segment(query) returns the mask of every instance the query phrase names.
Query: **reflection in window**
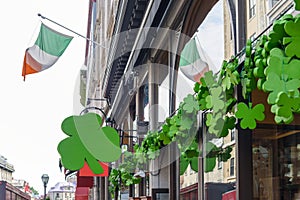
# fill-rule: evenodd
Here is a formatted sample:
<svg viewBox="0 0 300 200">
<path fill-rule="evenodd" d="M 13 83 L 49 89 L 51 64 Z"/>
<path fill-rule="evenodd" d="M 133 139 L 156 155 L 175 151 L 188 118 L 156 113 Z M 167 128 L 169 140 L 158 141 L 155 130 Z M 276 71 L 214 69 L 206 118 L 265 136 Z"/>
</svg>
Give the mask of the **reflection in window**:
<svg viewBox="0 0 300 200">
<path fill-rule="evenodd" d="M 292 131 L 273 129 L 265 129 L 263 130 L 255 130 L 253 134 L 254 138 L 252 151 L 253 163 L 253 197 L 258 200 L 271 199 L 282 199 L 286 200 L 293 199 L 300 199 L 300 133 L 294 130 Z"/>
</svg>

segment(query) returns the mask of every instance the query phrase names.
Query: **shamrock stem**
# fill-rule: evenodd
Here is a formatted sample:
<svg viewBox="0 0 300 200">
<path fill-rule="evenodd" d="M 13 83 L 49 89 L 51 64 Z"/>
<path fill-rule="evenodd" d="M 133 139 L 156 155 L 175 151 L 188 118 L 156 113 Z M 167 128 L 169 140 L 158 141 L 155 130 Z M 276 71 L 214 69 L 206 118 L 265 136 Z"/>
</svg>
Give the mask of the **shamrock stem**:
<svg viewBox="0 0 300 200">
<path fill-rule="evenodd" d="M 90 168 L 93 172 L 93 173 L 98 174 L 100 174 L 104 172 L 104 170 L 101 165 L 96 158 L 95 158 L 90 154 L 88 153 L 86 157 L 86 161 Z"/>
</svg>

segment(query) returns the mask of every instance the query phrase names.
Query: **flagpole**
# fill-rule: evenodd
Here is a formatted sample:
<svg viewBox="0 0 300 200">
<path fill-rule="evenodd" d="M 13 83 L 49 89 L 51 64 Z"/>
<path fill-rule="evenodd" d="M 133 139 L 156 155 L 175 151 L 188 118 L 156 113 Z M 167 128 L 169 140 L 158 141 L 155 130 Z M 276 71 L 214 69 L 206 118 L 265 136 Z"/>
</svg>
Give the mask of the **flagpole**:
<svg viewBox="0 0 300 200">
<path fill-rule="evenodd" d="M 91 38 L 88 38 L 70 29 L 52 20 L 44 16 L 39 13 L 38 12 L 38 16 L 42 18 L 43 19 L 45 19 L 65 29 L 85 39 L 99 46 L 107 49 L 108 48 L 103 45 L 90 39 Z"/>
</svg>

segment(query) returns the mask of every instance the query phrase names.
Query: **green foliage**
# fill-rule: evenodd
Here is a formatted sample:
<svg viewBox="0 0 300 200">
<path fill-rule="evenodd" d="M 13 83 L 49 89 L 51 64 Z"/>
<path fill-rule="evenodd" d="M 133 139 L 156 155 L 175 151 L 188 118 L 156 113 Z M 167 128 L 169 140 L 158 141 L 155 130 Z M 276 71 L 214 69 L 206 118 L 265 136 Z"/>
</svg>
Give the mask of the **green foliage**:
<svg viewBox="0 0 300 200">
<path fill-rule="evenodd" d="M 117 160 L 121 154 L 121 150 L 119 146 L 119 136 L 116 130 L 110 127 L 105 127 L 101 128 L 102 120 L 100 116 L 94 113 L 90 113 L 80 116 L 71 116 L 65 119 L 62 123 L 61 128 L 63 132 L 69 136 L 69 137 L 65 139 L 60 142 L 57 149 L 61 156 L 61 160 L 63 165 L 66 169 L 75 170 L 81 169 L 86 161 L 90 168 L 94 173 L 99 174 L 103 173 L 103 169 L 98 161 L 107 162 L 111 162 Z"/>
<path fill-rule="evenodd" d="M 300 9 L 300 0 L 294 0 L 295 4 L 295 9 L 299 11 Z"/>
<path fill-rule="evenodd" d="M 30 187 L 30 189 L 34 195 L 39 195 L 39 192 L 32 187 Z"/>
<path fill-rule="evenodd" d="M 246 129 L 246 128 L 253 129 L 256 127 L 256 120 L 260 121 L 264 120 L 265 117 L 264 112 L 265 108 L 263 104 L 258 104 L 252 108 L 252 104 L 250 102 L 249 107 L 244 103 L 242 102 L 237 105 L 237 111 L 235 114 L 235 116 L 239 119 L 241 119 L 241 123 L 240 124 L 241 128 Z"/>
</svg>

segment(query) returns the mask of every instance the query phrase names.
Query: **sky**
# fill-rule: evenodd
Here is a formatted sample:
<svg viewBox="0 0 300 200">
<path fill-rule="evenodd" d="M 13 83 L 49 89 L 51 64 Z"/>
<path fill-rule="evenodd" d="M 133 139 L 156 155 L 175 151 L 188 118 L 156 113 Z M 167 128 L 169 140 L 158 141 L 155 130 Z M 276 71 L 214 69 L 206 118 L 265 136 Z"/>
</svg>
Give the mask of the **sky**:
<svg viewBox="0 0 300 200">
<path fill-rule="evenodd" d="M 53 186 L 59 181 L 64 181 L 64 175 L 60 171 L 58 165 L 59 155 L 56 149 L 58 144 L 65 136 L 60 128 L 61 122 L 67 117 L 73 114 L 74 87 L 79 74 L 79 70 L 82 66 L 84 61 L 86 40 L 72 33 L 60 28 L 48 21 L 42 20 L 47 25 L 56 30 L 74 37 L 65 52 L 55 65 L 49 69 L 39 73 L 26 76 L 26 80 L 24 83 L 22 75 L 22 66 L 26 48 L 32 46 L 38 34 L 41 20 L 37 15 L 39 13 L 85 36 L 87 29 L 88 7 L 88 0 L 16 0 L 14 1 L 2 1 L 0 8 L 0 16 L 2 29 L 0 40 L 1 47 L 2 75 L 0 79 L 1 96 L 0 101 L 1 108 L 0 129 L 0 155 L 7 157 L 7 162 L 14 165 L 15 171 L 12 176 L 16 179 L 25 179 L 30 185 L 43 194 L 43 186 L 41 178 L 42 174 L 46 173 L 50 177 L 47 189 Z"/>
<path fill-rule="evenodd" d="M 0 8 L 0 13 L 2 29 L 0 40 L 1 47 L 2 73 L 0 80 L 0 86 L 2 94 L 0 100 L 1 109 L 0 128 L 0 155 L 7 157 L 7 162 L 14 165 L 15 171 L 12 176 L 16 179 L 23 179 L 42 194 L 43 186 L 41 179 L 42 174 L 46 173 L 50 177 L 47 190 L 54 186 L 57 182 L 64 181 L 64 175 L 60 170 L 58 166 L 59 155 L 57 151 L 57 144 L 66 137 L 60 129 L 61 123 L 66 117 L 80 113 L 74 113 L 74 98 L 78 98 L 78 93 L 75 89 L 78 82 L 79 71 L 84 61 L 86 40 L 61 28 L 46 20 L 42 20 L 47 25 L 56 30 L 75 37 L 65 52 L 54 66 L 42 72 L 26 76 L 25 83 L 21 75 L 24 56 L 26 48 L 32 46 L 38 34 L 41 19 L 36 15 L 39 13 L 81 34 L 86 36 L 88 12 L 88 0 L 16 0 L 14 1 L 2 1 Z M 219 2 L 205 22 L 199 29 L 199 41 L 217 68 L 221 66 L 223 55 L 223 37 L 219 34 L 223 32 L 222 9 L 222 1 Z"/>
</svg>

